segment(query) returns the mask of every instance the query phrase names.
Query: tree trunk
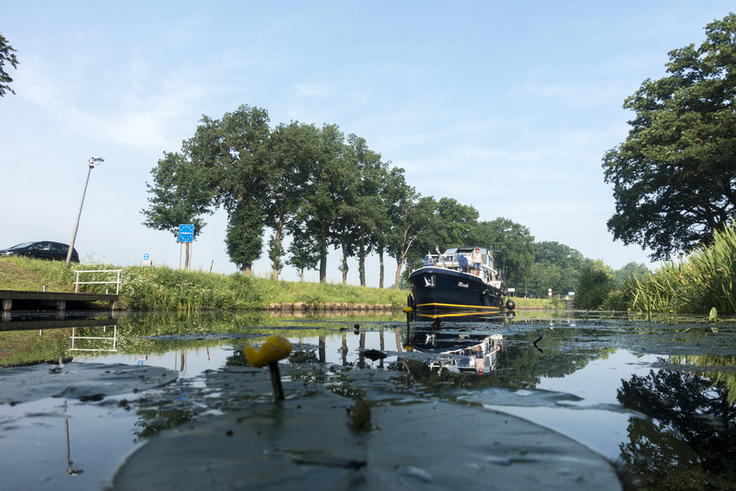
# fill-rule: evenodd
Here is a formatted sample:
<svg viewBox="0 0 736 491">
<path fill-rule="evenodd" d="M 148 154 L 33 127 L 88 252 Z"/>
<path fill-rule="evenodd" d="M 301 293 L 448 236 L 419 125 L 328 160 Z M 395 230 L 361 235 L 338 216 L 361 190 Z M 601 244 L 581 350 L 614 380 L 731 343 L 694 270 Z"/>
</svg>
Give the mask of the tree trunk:
<svg viewBox="0 0 736 491">
<path fill-rule="evenodd" d="M 274 233 L 274 250 L 279 251 L 281 248 L 281 241 L 283 226 L 283 219 L 279 219 L 279 221 Z M 271 275 L 273 280 L 278 280 L 279 271 L 277 266 L 280 261 L 280 254 L 277 252 L 274 255 L 272 265 L 272 271 Z"/>
<path fill-rule="evenodd" d="M 401 258 L 397 258 L 397 267 L 395 277 L 395 289 L 398 290 L 400 289 L 400 278 L 403 260 L 403 257 L 399 257 Z"/>
<path fill-rule="evenodd" d="M 320 265 L 319 280 L 321 284 L 326 282 L 327 256 L 327 239 L 326 226 L 322 225 L 320 236 Z"/>
<path fill-rule="evenodd" d="M 364 287 L 366 286 L 365 271 L 365 232 L 361 229 L 360 239 L 359 256 L 359 270 L 360 286 Z"/>
<path fill-rule="evenodd" d="M 347 247 L 345 236 L 343 235 L 341 239 L 341 246 L 343 254 L 342 257 L 342 285 L 347 285 L 347 276 L 349 268 L 348 264 L 348 260 Z"/>
<path fill-rule="evenodd" d="M 383 290 L 384 284 L 384 254 L 383 247 L 382 245 L 378 247 L 379 259 L 379 288 Z"/>
</svg>

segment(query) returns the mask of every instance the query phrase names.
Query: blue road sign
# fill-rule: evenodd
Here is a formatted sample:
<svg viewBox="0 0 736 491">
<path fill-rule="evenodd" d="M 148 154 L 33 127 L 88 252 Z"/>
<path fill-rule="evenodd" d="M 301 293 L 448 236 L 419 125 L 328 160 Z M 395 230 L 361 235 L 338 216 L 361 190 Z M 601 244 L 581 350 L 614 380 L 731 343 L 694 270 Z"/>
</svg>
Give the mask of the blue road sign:
<svg viewBox="0 0 736 491">
<path fill-rule="evenodd" d="M 148 260 L 149 258 L 149 254 L 147 253 L 145 253 L 143 257 L 144 260 Z"/>
<path fill-rule="evenodd" d="M 178 242 L 193 242 L 194 228 L 194 224 L 179 224 Z"/>
</svg>

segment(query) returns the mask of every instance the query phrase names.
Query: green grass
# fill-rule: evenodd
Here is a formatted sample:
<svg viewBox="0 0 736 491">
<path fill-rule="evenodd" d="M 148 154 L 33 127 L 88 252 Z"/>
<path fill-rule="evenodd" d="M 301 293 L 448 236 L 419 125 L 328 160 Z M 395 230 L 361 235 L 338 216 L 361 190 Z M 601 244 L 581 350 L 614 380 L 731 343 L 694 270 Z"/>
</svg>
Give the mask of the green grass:
<svg viewBox="0 0 736 491">
<path fill-rule="evenodd" d="M 34 291 L 41 291 L 45 285 L 48 291 L 67 292 L 74 291 L 74 272 L 65 266 L 64 262 L 54 261 L 46 261 L 21 257 L 9 257 L 0 259 L 0 289 L 9 290 Z"/>
<path fill-rule="evenodd" d="M 163 266 L 155 267 L 138 266 L 122 268 L 107 264 L 76 264 L 67 269 L 62 262 L 55 262 L 12 257 L 0 259 L 0 289 L 11 290 L 41 291 L 45 285 L 47 291 L 74 291 L 74 270 L 96 270 L 123 269 L 120 306 L 124 309 L 166 311 L 174 310 L 191 311 L 215 309 L 228 310 L 267 310 L 272 303 L 290 303 L 303 302 L 308 304 L 343 303 L 353 304 L 360 303 L 372 305 L 391 304 L 398 309 L 406 305 L 407 291 L 338 285 L 323 283 L 309 283 L 278 281 L 264 278 L 247 277 L 240 274 L 226 275 L 196 271 L 186 271 Z M 114 285 L 80 285 L 80 291 L 104 293 L 106 289 L 114 290 Z M 102 281 L 109 278 L 109 274 L 99 273 L 83 277 L 83 281 Z"/>
</svg>

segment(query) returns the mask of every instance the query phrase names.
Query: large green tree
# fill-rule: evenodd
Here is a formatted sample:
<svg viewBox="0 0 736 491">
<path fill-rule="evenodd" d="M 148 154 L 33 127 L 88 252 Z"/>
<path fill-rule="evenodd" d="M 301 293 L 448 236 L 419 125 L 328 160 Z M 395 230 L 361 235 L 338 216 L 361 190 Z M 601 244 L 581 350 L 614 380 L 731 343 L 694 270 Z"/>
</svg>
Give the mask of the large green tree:
<svg viewBox="0 0 736 491">
<path fill-rule="evenodd" d="M 419 251 L 415 244 L 424 241 L 431 234 L 433 221 L 437 207 L 437 202 L 431 197 L 423 197 L 412 188 L 407 186 L 402 190 L 402 194 L 392 208 L 392 227 L 386 238 L 387 253 L 396 260 L 396 270 L 394 288 L 400 289 L 401 274 L 403 266 L 413 249 Z"/>
<path fill-rule="evenodd" d="M 288 229 L 305 251 L 315 251 L 318 256 L 320 282 L 326 282 L 328 247 L 333 236 L 337 215 L 337 206 L 344 191 L 340 186 L 344 181 L 340 175 L 344 148 L 344 136 L 337 125 L 323 125 L 319 133 L 319 146 L 316 159 L 310 163 L 304 191 L 300 205 Z M 312 261 L 302 257 L 299 262 L 308 266 Z"/>
<path fill-rule="evenodd" d="M 347 138 L 346 153 L 347 159 L 351 161 L 356 171 L 355 177 L 351 181 L 354 187 L 354 195 L 353 210 L 355 218 L 353 225 L 353 237 L 355 241 L 355 254 L 358 258 L 359 281 L 361 286 L 366 286 L 366 256 L 377 247 L 377 229 L 385 224 L 386 208 L 381 196 L 382 187 L 387 184 L 389 175 L 388 166 L 381 159 L 381 155 L 371 150 L 364 139 L 352 134 Z"/>
<path fill-rule="evenodd" d="M 216 120 L 204 115 L 193 137 L 183 142 L 181 153 L 167 154 L 153 171 L 154 183 L 148 187 L 151 194 L 149 210 L 144 210 L 147 220 L 144 224 L 153 228 L 169 230 L 178 223 L 195 223 L 195 234 L 205 224 L 198 217 L 221 206 L 228 212 L 228 224 L 225 241 L 230 259 L 246 274 L 250 272 L 252 264 L 261 254 L 265 212 L 270 189 L 271 162 L 267 157 L 266 143 L 270 134 L 268 113 L 260 108 L 244 105 Z"/>
<path fill-rule="evenodd" d="M 212 161 L 212 182 L 217 190 L 217 202 L 227 210 L 229 219 L 226 240 L 227 249 L 230 259 L 246 274 L 250 274 L 253 262 L 260 257 L 262 250 L 262 237 L 265 224 L 264 216 L 269 194 L 272 163 L 268 158 L 267 145 L 270 132 L 268 113 L 263 109 L 242 104 L 236 111 L 225 114 L 219 121 L 207 121 L 195 135 L 192 144 L 203 152 L 196 154 L 206 162 Z"/>
<path fill-rule="evenodd" d="M 281 124 L 271 132 L 268 143 L 268 158 L 270 162 L 270 175 L 268 181 L 269 189 L 265 199 L 265 224 L 273 230 L 269 243 L 269 257 L 272 263 L 272 277 L 276 280 L 283 265 L 282 258 L 284 254 L 284 240 L 286 232 L 292 224 L 304 196 L 311 170 L 316 166 L 319 159 L 320 141 L 320 130 L 313 125 L 309 125 L 293 122 L 287 125 Z M 302 271 L 309 264 L 308 260 L 304 265 L 297 259 L 298 269 Z M 308 251 L 296 251 L 298 254 Z"/>
<path fill-rule="evenodd" d="M 397 167 L 387 168 L 387 174 L 379 187 L 378 195 L 381 205 L 375 217 L 375 227 L 372 231 L 371 240 L 375 245 L 376 251 L 379 257 L 379 288 L 384 288 L 385 270 L 385 253 L 392 255 L 392 247 L 398 247 L 398 239 L 395 233 L 397 229 L 402 223 L 404 208 L 416 195 L 415 189 L 406 183 L 404 169 Z"/>
<path fill-rule="evenodd" d="M 616 239 L 628 244 L 635 243 L 652 250 L 652 259 L 664 259 L 681 250 L 688 250 L 709 240 L 714 230 L 721 230 L 736 209 L 736 56 L 736 15 L 731 14 L 706 26 L 706 40 L 698 47 L 691 45 L 670 52 L 666 76 L 658 80 L 645 80 L 636 93 L 625 100 L 624 108 L 634 111 L 635 117 L 629 123 L 631 128 L 625 141 L 604 156 L 605 182 L 614 185 L 616 212 L 608 221 L 608 227 Z"/>
<path fill-rule="evenodd" d="M 4 96 L 7 91 L 15 95 L 15 91 L 10 88 L 10 84 L 13 80 L 6 71 L 5 64 L 7 63 L 15 69 L 17 69 L 18 61 L 16 56 L 13 52 L 17 51 L 12 47 L 4 36 L 0 34 L 0 97 Z"/>
<path fill-rule="evenodd" d="M 165 153 L 151 173 L 153 177 L 153 184 L 146 183 L 150 195 L 148 199 L 149 207 L 141 211 L 145 217 L 144 225 L 150 228 L 170 232 L 178 239 L 179 224 L 194 224 L 194 239 L 199 235 L 206 224 L 201 216 L 212 213 L 211 205 L 213 198 L 213 191 L 211 187 L 206 185 L 208 178 L 208 173 L 206 169 L 193 163 L 185 156 L 179 153 Z M 189 267 L 190 260 L 190 243 L 186 242 L 185 267 Z"/>
</svg>

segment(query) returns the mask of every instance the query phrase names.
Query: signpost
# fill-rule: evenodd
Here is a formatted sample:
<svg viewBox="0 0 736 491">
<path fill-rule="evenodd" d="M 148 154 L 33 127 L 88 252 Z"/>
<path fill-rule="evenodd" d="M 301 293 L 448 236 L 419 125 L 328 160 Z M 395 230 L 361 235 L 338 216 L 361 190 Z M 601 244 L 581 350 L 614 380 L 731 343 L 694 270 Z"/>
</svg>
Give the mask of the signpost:
<svg viewBox="0 0 736 491">
<path fill-rule="evenodd" d="M 185 269 L 189 270 L 191 260 L 190 253 L 190 245 L 193 241 L 194 235 L 194 224 L 179 224 L 178 242 L 180 243 L 180 268 L 181 266 L 181 244 L 186 243 Z"/>
<path fill-rule="evenodd" d="M 182 243 L 193 242 L 194 230 L 194 224 L 180 224 L 179 226 L 178 241 Z"/>
</svg>

